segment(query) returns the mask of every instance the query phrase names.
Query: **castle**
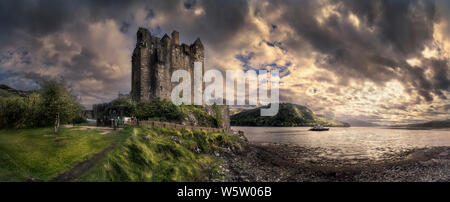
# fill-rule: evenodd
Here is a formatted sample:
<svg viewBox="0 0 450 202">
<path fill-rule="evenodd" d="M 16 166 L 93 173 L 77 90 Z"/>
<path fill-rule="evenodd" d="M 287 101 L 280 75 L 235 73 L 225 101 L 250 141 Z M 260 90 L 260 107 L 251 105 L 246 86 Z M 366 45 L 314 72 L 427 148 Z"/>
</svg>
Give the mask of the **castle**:
<svg viewBox="0 0 450 202">
<path fill-rule="evenodd" d="M 191 45 L 180 44 L 179 39 L 179 32 L 173 31 L 170 38 L 166 33 L 162 38 L 151 36 L 150 31 L 144 28 L 139 28 L 137 35 L 137 42 L 132 57 L 132 83 L 131 98 L 137 101 L 146 101 L 153 98 L 160 98 L 170 100 L 172 88 L 178 83 L 171 83 L 171 77 L 172 73 L 177 70 L 187 70 L 193 79 L 194 62 L 202 62 L 202 72 L 204 72 L 204 48 L 199 38 Z"/>
<path fill-rule="evenodd" d="M 204 48 L 199 38 L 192 45 L 179 44 L 179 33 L 173 30 L 171 39 L 166 33 L 162 38 L 154 37 L 146 28 L 139 28 L 137 34 L 137 42 L 132 57 L 132 86 L 130 94 L 131 98 L 139 102 L 147 102 L 154 98 L 158 98 L 171 100 L 171 90 L 179 83 L 171 83 L 171 77 L 172 73 L 177 70 L 185 70 L 189 72 L 192 79 L 194 72 L 194 62 L 202 62 L 202 72 L 204 72 Z M 92 116 L 97 119 L 108 119 L 114 116 L 125 116 L 125 110 L 123 106 L 118 106 L 111 102 L 107 103 L 97 104 L 93 105 Z M 229 131 L 230 128 L 230 118 L 228 105 L 217 108 L 213 106 L 203 105 L 204 110 L 210 115 L 216 116 L 220 116 L 221 122 L 218 127 Z M 189 116 L 186 124 L 194 125 L 198 124 L 198 120 L 191 120 L 192 116 Z M 124 98 L 128 95 L 119 94 L 118 98 Z"/>
</svg>

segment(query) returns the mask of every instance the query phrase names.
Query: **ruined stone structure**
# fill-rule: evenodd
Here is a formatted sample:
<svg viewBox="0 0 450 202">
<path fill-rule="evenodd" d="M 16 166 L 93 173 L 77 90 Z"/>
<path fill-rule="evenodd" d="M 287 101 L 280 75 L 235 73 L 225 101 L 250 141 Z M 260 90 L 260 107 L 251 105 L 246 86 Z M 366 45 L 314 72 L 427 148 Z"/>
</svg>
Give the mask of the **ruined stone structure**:
<svg viewBox="0 0 450 202">
<path fill-rule="evenodd" d="M 194 70 L 194 62 L 202 62 L 202 72 L 204 72 L 204 48 L 200 39 L 196 39 L 192 45 L 180 44 L 179 39 L 179 32 L 173 31 L 170 38 L 166 33 L 162 38 L 154 37 L 146 28 L 139 28 L 137 32 L 137 42 L 132 57 L 132 88 L 130 93 L 130 97 L 135 100 L 141 102 L 151 101 L 152 98 L 158 98 L 171 100 L 171 94 L 172 88 L 179 84 L 175 82 L 172 84 L 171 79 L 172 73 L 177 70 L 187 70 L 191 75 L 191 91 L 193 94 Z M 108 103 L 98 104 L 93 106 L 93 116 L 98 119 L 107 119 L 113 116 L 126 116 L 126 110 L 119 106 L 115 106 L 112 102 Z M 208 106 L 204 105 L 203 107 L 208 114 L 214 116 L 219 112 L 222 120 L 219 127 L 225 130 L 230 130 L 230 125 L 229 110 L 227 106 L 221 106 L 219 111 L 213 106 Z M 198 121 L 188 119 L 182 124 L 191 125 L 196 125 Z M 126 98 L 128 95 L 119 94 L 119 98 Z"/>
<path fill-rule="evenodd" d="M 157 98 L 157 97 L 170 100 L 172 88 L 178 84 L 176 83 L 171 83 L 171 77 L 172 73 L 177 70 L 185 70 L 191 73 L 191 82 L 193 82 L 193 78 L 194 62 L 201 62 L 204 64 L 204 48 L 199 38 L 192 45 L 180 44 L 179 39 L 179 34 L 177 31 L 173 31 L 170 38 L 166 33 L 162 38 L 151 36 L 151 34 L 146 28 L 139 28 L 137 35 L 137 42 L 132 57 L 132 84 L 131 97 L 137 101 L 146 101 L 152 98 Z M 204 71 L 204 65 L 203 66 L 203 73 Z"/>
<path fill-rule="evenodd" d="M 171 94 L 172 88 L 179 84 L 175 82 L 172 84 L 171 79 L 172 73 L 177 70 L 185 70 L 189 72 L 191 76 L 191 92 L 194 92 L 193 86 L 194 78 L 194 62 L 202 62 L 202 72 L 204 72 L 204 46 L 198 37 L 192 45 L 180 44 L 179 37 L 179 32 L 173 31 L 170 38 L 166 33 L 162 38 L 151 36 L 150 31 L 144 28 L 139 28 L 137 32 L 137 42 L 132 57 L 132 83 L 131 98 L 137 101 L 145 102 L 153 98 L 171 99 Z M 229 110 L 227 106 L 221 106 L 221 113 L 222 120 L 221 128 L 228 130 L 230 129 L 229 120 Z M 210 114 L 216 113 L 212 106 L 204 106 L 204 109 Z"/>
</svg>

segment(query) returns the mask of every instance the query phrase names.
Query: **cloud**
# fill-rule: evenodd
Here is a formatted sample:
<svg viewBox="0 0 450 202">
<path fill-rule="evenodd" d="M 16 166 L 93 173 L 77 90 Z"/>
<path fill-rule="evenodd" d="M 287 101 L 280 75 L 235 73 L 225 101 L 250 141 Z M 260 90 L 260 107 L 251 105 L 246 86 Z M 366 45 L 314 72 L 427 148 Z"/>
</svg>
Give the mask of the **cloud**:
<svg viewBox="0 0 450 202">
<path fill-rule="evenodd" d="M 437 0 L 372 1 L 344 0 L 259 1 L 251 0 L 228 1 L 182 0 L 155 1 L 151 0 L 111 1 L 104 0 L 92 1 L 0 1 L 0 78 L 0 82 L 19 88 L 37 88 L 34 79 L 64 77 L 86 106 L 114 99 L 119 91 L 123 93 L 130 91 L 131 53 L 135 44 L 135 33 L 138 27 L 147 27 L 153 35 L 160 36 L 173 30 L 179 31 L 181 42 L 190 44 L 199 36 L 206 48 L 206 68 L 233 69 L 254 69 L 277 68 L 283 71 L 280 96 L 282 101 L 304 104 L 323 114 L 332 114 L 337 117 L 351 114 L 380 122 L 386 122 L 448 117 L 449 76 L 449 61 L 447 52 L 450 48 L 450 5 L 447 1 Z M 437 106 L 433 112 L 427 110 L 431 105 Z"/>
</svg>

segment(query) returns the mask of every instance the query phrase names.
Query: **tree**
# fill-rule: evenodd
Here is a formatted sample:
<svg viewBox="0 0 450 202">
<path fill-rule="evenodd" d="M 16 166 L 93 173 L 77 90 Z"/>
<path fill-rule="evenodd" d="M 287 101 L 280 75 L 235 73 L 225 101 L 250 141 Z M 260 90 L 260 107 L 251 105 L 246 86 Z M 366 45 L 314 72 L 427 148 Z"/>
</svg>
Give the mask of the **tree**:
<svg viewBox="0 0 450 202">
<path fill-rule="evenodd" d="M 76 97 L 73 96 L 70 91 L 66 86 L 63 81 L 47 80 L 49 81 L 45 81 L 41 84 L 42 108 L 44 113 L 43 117 L 45 122 L 49 125 L 53 125 L 55 134 L 57 132 L 61 122 L 67 122 L 74 119 L 78 115 L 80 114 L 83 108 L 77 101 Z"/>
<path fill-rule="evenodd" d="M 18 97 L 12 97 L 1 99 L 0 104 L 0 123 L 2 128 L 17 128 L 21 127 L 26 124 L 25 123 L 25 119 L 27 111 L 25 100 L 23 98 L 16 96 Z"/>
</svg>

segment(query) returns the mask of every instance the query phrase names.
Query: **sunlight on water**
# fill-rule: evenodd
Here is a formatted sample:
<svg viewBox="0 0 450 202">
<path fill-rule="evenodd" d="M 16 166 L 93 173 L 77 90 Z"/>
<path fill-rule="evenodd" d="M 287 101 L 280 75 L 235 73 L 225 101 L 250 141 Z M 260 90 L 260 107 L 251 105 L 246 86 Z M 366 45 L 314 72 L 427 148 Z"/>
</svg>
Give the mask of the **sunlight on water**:
<svg viewBox="0 0 450 202">
<path fill-rule="evenodd" d="M 415 148 L 438 146 L 450 146 L 450 129 L 420 130 L 413 130 L 393 129 L 369 127 L 331 128 L 330 131 L 317 132 L 309 131 L 309 127 L 231 127 L 235 130 L 239 130 L 243 131 L 250 142 L 257 143 L 283 143 L 294 144 L 306 147 L 319 147 L 323 149 L 322 156 L 329 158 L 360 159 L 378 159 L 386 155 L 404 151 L 408 149 Z"/>
</svg>

